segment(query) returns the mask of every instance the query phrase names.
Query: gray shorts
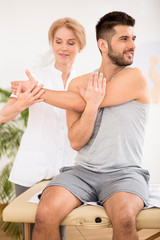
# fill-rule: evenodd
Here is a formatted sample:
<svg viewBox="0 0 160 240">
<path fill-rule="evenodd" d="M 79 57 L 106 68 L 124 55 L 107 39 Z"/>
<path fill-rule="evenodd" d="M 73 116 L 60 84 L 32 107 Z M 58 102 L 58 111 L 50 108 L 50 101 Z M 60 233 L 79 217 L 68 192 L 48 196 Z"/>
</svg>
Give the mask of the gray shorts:
<svg viewBox="0 0 160 240">
<path fill-rule="evenodd" d="M 149 195 L 148 180 L 149 182 L 149 174 L 147 170 L 139 169 L 124 169 L 120 171 L 110 173 L 94 172 L 87 169 L 81 166 L 75 166 L 71 167 L 63 167 L 60 174 L 53 178 L 50 183 L 45 188 L 56 185 L 63 187 L 70 191 L 74 195 L 81 201 L 84 203 L 87 202 L 98 202 L 102 204 L 110 197 L 114 194 L 118 192 L 125 192 L 132 193 L 140 197 L 143 201 L 145 206 L 147 206 Z"/>
</svg>

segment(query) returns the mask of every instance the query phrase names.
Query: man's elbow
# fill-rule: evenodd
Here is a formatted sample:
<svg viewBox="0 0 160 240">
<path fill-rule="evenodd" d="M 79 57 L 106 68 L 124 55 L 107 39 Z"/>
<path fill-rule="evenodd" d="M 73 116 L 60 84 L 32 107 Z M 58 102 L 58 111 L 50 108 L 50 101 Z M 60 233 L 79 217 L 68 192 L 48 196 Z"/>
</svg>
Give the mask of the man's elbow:
<svg viewBox="0 0 160 240">
<path fill-rule="evenodd" d="M 73 99 L 72 105 L 72 109 L 70 109 L 76 112 L 83 112 L 85 108 L 86 104 L 86 102 L 81 98 L 77 99 Z"/>
<path fill-rule="evenodd" d="M 82 149 L 82 145 L 81 147 L 79 143 L 74 141 L 70 141 L 70 144 L 71 148 L 75 150 L 76 151 L 80 151 Z"/>
</svg>

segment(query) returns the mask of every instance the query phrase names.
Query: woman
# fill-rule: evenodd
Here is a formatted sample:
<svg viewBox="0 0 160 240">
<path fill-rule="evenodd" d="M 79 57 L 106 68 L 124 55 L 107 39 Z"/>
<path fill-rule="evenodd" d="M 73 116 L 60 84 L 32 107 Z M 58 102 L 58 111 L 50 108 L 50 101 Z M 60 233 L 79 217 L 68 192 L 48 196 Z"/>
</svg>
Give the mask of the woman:
<svg viewBox="0 0 160 240">
<path fill-rule="evenodd" d="M 42 103 L 35 104 L 30 107 L 29 112 L 28 126 L 22 138 L 20 147 L 13 165 L 9 180 L 15 184 L 16 194 L 17 196 L 25 191 L 34 184 L 42 180 L 52 178 L 59 173 L 60 168 L 65 165 L 73 165 L 73 162 L 76 152 L 71 149 L 67 135 L 67 130 L 65 110 L 60 109 L 49 105 L 42 102 Z M 32 73 L 35 78 L 41 83 L 44 84 L 44 88 L 58 90 L 66 90 L 70 81 L 77 76 L 72 68 L 75 59 L 77 55 L 84 47 L 86 43 L 85 31 L 81 24 L 70 18 L 64 18 L 56 21 L 52 24 L 49 30 L 49 43 L 51 44 L 55 59 L 55 63 L 39 71 Z"/>
</svg>

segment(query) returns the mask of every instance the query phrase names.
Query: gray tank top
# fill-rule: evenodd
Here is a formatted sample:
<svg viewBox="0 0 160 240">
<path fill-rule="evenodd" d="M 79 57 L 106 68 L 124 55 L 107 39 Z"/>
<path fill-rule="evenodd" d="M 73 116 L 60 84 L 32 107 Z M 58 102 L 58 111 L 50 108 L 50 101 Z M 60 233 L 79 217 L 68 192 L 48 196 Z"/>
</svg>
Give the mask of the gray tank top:
<svg viewBox="0 0 160 240">
<path fill-rule="evenodd" d="M 142 150 L 143 143 L 144 139 L 145 130 L 145 126 L 148 119 L 149 109 L 149 104 L 143 104 L 133 100 L 133 101 L 128 102 L 120 105 L 102 108 L 98 110 L 97 118 L 96 119 L 93 133 L 89 141 L 78 153 L 76 157 L 76 165 L 80 165 L 92 171 L 105 172 L 111 172 L 118 171 L 127 167 L 132 168 L 141 168 Z"/>
</svg>

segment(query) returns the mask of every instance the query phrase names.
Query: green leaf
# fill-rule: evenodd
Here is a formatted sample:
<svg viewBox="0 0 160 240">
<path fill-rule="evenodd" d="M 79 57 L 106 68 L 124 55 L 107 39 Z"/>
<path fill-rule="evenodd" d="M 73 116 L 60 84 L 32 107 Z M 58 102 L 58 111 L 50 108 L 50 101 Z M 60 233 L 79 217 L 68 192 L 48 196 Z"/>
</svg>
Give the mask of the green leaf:
<svg viewBox="0 0 160 240">
<path fill-rule="evenodd" d="M 20 223 L 7 222 L 3 222 L 2 216 L 0 219 L 0 228 L 4 231 L 6 236 L 13 240 L 21 240 L 22 236 L 22 228 Z"/>
<path fill-rule="evenodd" d="M 7 102 L 9 97 L 10 97 L 11 93 L 10 91 L 2 89 L 1 87 L 0 89 L 0 103 L 6 103 Z"/>
</svg>

